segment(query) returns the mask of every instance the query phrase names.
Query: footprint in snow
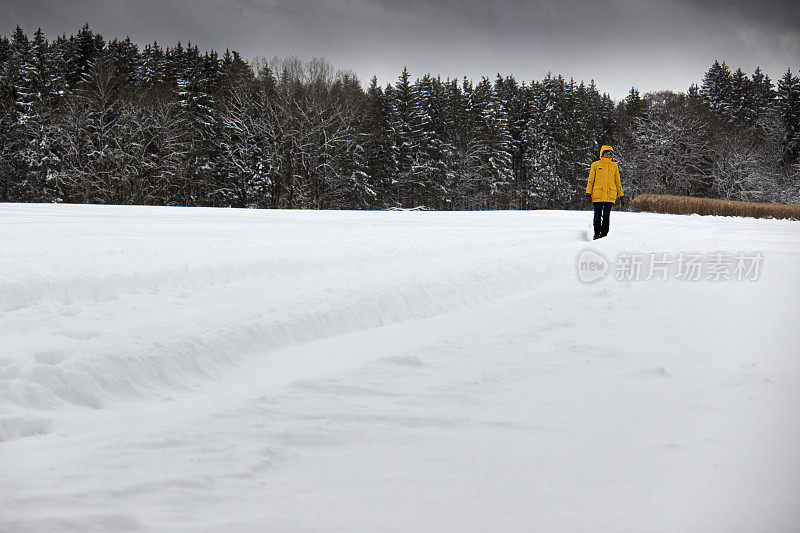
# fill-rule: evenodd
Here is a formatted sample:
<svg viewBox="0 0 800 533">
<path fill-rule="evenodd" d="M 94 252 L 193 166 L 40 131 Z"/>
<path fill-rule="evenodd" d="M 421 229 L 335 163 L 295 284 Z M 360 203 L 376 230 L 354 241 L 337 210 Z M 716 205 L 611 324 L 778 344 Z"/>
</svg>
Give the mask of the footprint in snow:
<svg viewBox="0 0 800 533">
<path fill-rule="evenodd" d="M 416 367 L 425 366 L 425 364 L 422 360 L 417 357 L 409 355 L 403 356 L 392 356 L 384 358 L 381 361 L 389 365 L 395 366 L 408 367 Z"/>
<path fill-rule="evenodd" d="M 71 339 L 80 340 L 88 340 L 99 336 L 101 334 L 99 332 L 92 330 L 79 330 L 63 330 L 58 333 L 63 336 Z"/>
<path fill-rule="evenodd" d="M 69 352 L 62 350 L 45 350 L 34 355 L 34 359 L 36 363 L 50 365 L 58 365 L 69 357 Z"/>
<path fill-rule="evenodd" d="M 638 370 L 630 374 L 635 377 L 654 378 L 664 378 L 671 377 L 671 374 L 662 366 L 655 366 Z"/>
</svg>

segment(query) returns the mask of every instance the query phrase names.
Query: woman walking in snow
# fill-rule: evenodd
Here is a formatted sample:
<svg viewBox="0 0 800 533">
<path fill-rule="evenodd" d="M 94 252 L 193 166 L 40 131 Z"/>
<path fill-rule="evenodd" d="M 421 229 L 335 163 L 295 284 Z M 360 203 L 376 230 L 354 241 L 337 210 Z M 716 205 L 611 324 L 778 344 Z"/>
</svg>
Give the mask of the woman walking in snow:
<svg viewBox="0 0 800 533">
<path fill-rule="evenodd" d="M 587 203 L 594 203 L 594 239 L 605 237 L 609 231 L 611 210 L 618 194 L 622 208 L 626 205 L 624 195 L 621 185 L 618 164 L 612 160 L 613 150 L 611 146 L 603 145 L 600 152 L 601 156 L 599 160 L 592 163 L 588 179 L 586 194 Z"/>
</svg>

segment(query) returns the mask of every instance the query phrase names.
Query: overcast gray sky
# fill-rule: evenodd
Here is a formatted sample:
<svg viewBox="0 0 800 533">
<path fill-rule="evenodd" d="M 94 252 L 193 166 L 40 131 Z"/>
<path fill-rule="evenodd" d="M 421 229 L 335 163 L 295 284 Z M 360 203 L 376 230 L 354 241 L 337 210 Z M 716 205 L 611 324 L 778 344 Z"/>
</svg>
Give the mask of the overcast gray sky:
<svg viewBox="0 0 800 533">
<path fill-rule="evenodd" d="M 445 78 L 467 76 L 476 81 L 482 76 L 513 74 L 519 82 L 542 78 L 549 72 L 587 81 L 594 79 L 600 90 L 619 100 L 635 85 L 641 92 L 665 89 L 685 91 L 691 82 L 698 82 L 715 58 L 751 73 L 758 65 L 775 80 L 789 68 L 800 70 L 800 2 L 793 0 L 758 1 L 619 0 L 465 1 L 445 0 L 136 0 L 0 0 L 0 32 L 9 36 L 17 24 L 31 34 L 40 26 L 50 39 L 61 33 L 75 34 L 85 22 L 106 38 L 130 36 L 138 44 L 156 41 L 164 45 L 190 41 L 203 49 L 236 49 L 246 58 L 296 55 L 301 58 L 324 57 L 336 67 L 353 70 L 366 84 L 375 73 L 383 85 L 394 81 L 406 65 L 414 78 L 429 73 Z"/>
</svg>

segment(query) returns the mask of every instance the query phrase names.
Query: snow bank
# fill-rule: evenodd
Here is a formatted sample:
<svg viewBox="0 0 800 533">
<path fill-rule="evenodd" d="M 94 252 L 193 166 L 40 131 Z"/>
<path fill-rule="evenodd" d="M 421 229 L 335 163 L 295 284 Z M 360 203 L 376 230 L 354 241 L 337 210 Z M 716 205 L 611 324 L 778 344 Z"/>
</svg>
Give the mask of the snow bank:
<svg viewBox="0 0 800 533">
<path fill-rule="evenodd" d="M 70 405 L 99 409 L 114 401 L 139 397 L 162 397 L 174 389 L 192 388 L 246 357 L 268 357 L 269 351 L 279 347 L 435 315 L 529 290 L 547 281 L 573 276 L 568 268 L 576 235 L 573 227 L 543 227 L 535 214 L 521 215 L 511 228 L 492 226 L 491 215 L 411 213 L 301 212 L 4 205 L 3 222 L 15 228 L 0 287 L 4 353 L 0 365 L 0 441 L 51 431 L 54 425 L 46 413 Z M 561 233 L 562 244 L 541 249 L 541 239 Z"/>
</svg>

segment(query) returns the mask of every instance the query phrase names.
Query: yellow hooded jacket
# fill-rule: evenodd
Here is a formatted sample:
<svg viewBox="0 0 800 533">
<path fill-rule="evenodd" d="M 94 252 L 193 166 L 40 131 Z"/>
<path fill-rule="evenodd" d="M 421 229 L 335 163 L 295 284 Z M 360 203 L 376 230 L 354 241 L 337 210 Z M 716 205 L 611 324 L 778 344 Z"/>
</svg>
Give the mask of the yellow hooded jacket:
<svg viewBox="0 0 800 533">
<path fill-rule="evenodd" d="M 588 179 L 586 194 L 592 194 L 592 202 L 615 202 L 617 195 L 624 196 L 620 181 L 619 169 L 617 163 L 609 159 L 602 158 L 602 153 L 607 150 L 613 151 L 612 146 L 603 145 L 600 152 L 601 159 L 592 163 Z"/>
</svg>

